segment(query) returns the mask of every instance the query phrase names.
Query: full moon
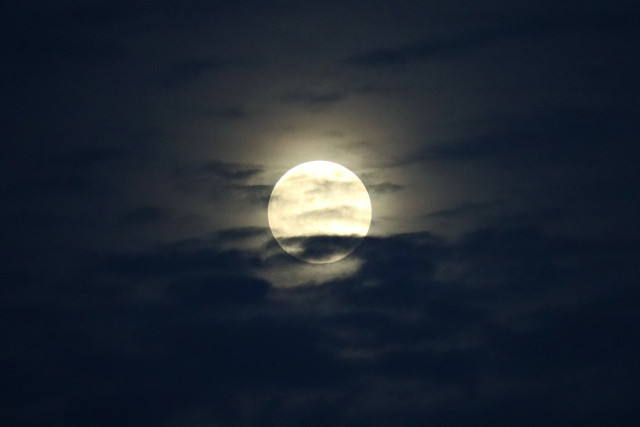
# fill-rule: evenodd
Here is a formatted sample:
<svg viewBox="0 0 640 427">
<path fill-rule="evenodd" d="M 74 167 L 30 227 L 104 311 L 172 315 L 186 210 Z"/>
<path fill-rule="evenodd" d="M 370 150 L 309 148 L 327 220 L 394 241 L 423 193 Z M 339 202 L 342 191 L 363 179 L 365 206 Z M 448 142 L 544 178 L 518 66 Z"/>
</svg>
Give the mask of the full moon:
<svg viewBox="0 0 640 427">
<path fill-rule="evenodd" d="M 361 180 L 350 170 L 336 163 L 325 161 L 311 161 L 294 167 L 284 174 L 276 184 L 270 197 L 268 208 L 268 219 L 271 230 L 278 243 L 286 252 L 303 261 L 319 264 L 335 262 L 351 254 L 368 232 L 372 215 L 371 202 L 367 191 Z"/>
</svg>

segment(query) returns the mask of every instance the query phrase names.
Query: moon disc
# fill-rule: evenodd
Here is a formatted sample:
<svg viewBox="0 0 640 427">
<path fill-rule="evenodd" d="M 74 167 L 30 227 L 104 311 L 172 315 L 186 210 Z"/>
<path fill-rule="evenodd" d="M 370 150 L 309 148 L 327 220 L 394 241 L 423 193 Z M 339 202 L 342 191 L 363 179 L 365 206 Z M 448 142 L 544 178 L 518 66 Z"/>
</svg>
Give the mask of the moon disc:
<svg viewBox="0 0 640 427">
<path fill-rule="evenodd" d="M 273 189 L 268 206 L 268 221 L 275 239 L 286 252 L 303 261 L 320 264 L 338 261 L 352 253 L 369 230 L 372 214 L 370 198 L 364 185 L 358 177 L 348 169 L 336 163 L 325 161 L 311 161 L 294 167 L 282 176 Z"/>
</svg>

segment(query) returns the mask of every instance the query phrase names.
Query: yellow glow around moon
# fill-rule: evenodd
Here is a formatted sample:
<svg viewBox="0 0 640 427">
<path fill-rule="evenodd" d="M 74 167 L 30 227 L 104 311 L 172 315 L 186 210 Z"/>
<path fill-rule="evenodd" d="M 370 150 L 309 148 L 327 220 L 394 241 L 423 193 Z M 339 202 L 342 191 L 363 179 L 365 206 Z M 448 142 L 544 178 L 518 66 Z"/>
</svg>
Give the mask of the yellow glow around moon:
<svg viewBox="0 0 640 427">
<path fill-rule="evenodd" d="M 366 188 L 357 176 L 348 169 L 336 163 L 325 161 L 313 161 L 298 165 L 284 174 L 276 184 L 270 197 L 268 209 L 268 219 L 273 235 L 284 250 L 295 257 L 311 263 L 325 263 L 337 261 L 349 255 L 357 246 L 368 231 L 372 217 L 371 202 Z"/>
</svg>

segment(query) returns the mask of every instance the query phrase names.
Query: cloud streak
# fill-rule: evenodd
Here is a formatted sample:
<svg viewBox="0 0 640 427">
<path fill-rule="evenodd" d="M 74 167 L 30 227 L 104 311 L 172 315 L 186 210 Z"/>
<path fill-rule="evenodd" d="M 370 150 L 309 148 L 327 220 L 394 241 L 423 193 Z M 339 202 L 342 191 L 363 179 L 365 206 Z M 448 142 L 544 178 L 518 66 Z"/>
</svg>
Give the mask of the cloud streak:
<svg viewBox="0 0 640 427">
<path fill-rule="evenodd" d="M 392 48 L 379 48 L 345 58 L 344 63 L 355 66 L 375 68 L 380 67 L 402 66 L 412 63 L 450 57 L 467 53 L 501 41 L 510 41 L 541 37 L 546 35 L 573 30 L 582 31 L 592 31 L 596 29 L 603 31 L 614 32 L 627 29 L 631 25 L 631 20 L 628 15 L 584 13 L 561 13 L 524 16 L 509 20 L 502 19 L 482 28 L 448 37 L 431 38 Z"/>
</svg>

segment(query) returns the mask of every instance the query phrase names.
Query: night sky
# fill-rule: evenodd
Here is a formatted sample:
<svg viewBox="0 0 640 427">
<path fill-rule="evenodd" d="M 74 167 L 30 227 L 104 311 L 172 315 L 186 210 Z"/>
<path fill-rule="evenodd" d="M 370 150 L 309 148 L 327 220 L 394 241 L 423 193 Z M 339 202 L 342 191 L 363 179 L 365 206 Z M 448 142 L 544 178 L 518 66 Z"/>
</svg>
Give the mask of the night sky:
<svg viewBox="0 0 640 427">
<path fill-rule="evenodd" d="M 631 0 L 261 1 L 26 0 L 4 2 L 0 10 L 0 420 L 1 426 L 222 426 L 634 426 L 640 424 L 640 82 L 640 3 Z M 314 159 L 341 163 L 360 177 L 369 192 L 374 213 L 369 234 L 351 256 L 331 264 L 307 264 L 283 252 L 268 227 L 267 206 L 274 184 L 289 168 Z"/>
</svg>

